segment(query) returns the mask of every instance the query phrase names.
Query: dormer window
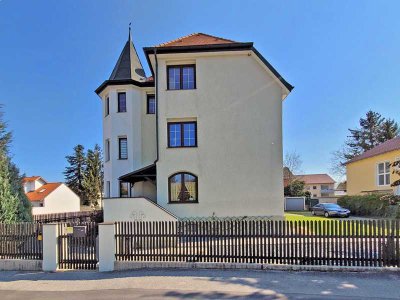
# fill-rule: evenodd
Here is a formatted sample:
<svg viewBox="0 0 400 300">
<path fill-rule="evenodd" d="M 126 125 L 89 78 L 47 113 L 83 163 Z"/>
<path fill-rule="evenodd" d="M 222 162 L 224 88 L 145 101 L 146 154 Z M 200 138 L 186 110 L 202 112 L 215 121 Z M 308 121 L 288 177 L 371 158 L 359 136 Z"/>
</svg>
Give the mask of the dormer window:
<svg viewBox="0 0 400 300">
<path fill-rule="evenodd" d="M 167 66 L 167 82 L 168 90 L 178 90 L 195 89 L 196 87 L 195 65 L 181 65 L 177 66 Z"/>
</svg>

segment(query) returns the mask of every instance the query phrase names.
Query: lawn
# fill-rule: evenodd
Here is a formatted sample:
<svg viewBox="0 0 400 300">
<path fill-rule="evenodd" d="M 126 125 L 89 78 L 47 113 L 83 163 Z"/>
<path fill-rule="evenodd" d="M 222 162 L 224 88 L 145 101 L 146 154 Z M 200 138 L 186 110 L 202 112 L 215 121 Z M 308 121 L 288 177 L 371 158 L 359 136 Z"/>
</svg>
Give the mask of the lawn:
<svg viewBox="0 0 400 300">
<path fill-rule="evenodd" d="M 299 224 L 300 227 L 306 227 L 308 231 L 316 233 L 316 232 L 320 232 L 320 234 L 333 235 L 364 236 L 368 236 L 380 234 L 389 234 L 393 228 L 396 233 L 396 226 L 398 231 L 400 225 L 399 221 L 393 223 L 388 220 L 380 219 L 381 220 L 367 219 L 369 218 L 364 219 L 326 218 L 323 216 L 314 216 L 309 212 L 303 211 L 305 212 L 295 212 L 285 213 L 285 220 Z M 395 227 L 393 227 L 392 223 Z"/>
</svg>

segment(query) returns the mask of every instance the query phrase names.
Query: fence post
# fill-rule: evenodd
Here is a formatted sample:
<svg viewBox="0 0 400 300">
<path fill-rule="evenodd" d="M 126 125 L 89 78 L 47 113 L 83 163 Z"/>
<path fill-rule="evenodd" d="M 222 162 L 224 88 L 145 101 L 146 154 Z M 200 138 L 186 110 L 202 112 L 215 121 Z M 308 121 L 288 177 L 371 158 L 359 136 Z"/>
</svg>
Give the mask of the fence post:
<svg viewBox="0 0 400 300">
<path fill-rule="evenodd" d="M 43 224 L 43 271 L 56 271 L 58 266 L 58 224 Z"/>
<path fill-rule="evenodd" d="M 99 254 L 99 271 L 101 272 L 114 271 L 115 251 L 115 223 L 99 223 L 99 242 L 98 246 Z"/>
</svg>

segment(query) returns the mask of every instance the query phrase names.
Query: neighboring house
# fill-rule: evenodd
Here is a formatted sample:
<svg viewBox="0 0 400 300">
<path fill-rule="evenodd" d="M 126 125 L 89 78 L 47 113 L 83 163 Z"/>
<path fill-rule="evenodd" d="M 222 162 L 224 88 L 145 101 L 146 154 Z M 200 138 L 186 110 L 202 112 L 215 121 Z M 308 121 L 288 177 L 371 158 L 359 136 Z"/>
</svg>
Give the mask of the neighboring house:
<svg viewBox="0 0 400 300">
<path fill-rule="evenodd" d="M 305 190 L 310 192 L 312 198 L 334 197 L 334 190 L 335 180 L 331 178 L 328 174 L 305 174 L 303 175 L 295 175 L 295 178 L 305 182 Z"/>
<path fill-rule="evenodd" d="M 103 132 L 105 156 L 104 169 L 105 198 L 136 197 L 150 199 L 153 203 L 179 217 L 238 216 L 283 216 L 282 150 L 282 102 L 293 89 L 253 46 L 251 42 L 242 43 L 201 33 L 195 33 L 157 46 L 144 48 L 144 52 L 151 71 L 151 78 L 146 76 L 130 37 L 126 43 L 110 77 L 97 88 L 96 92 L 102 100 L 103 110 Z M 104 199 L 113 201 L 113 209 L 119 207 L 121 214 L 128 209 L 117 203 L 129 203 L 133 206 L 131 215 L 143 215 L 133 205 L 143 200 L 119 201 L 115 199 Z"/>
<path fill-rule="evenodd" d="M 345 180 L 344 182 L 340 182 L 335 189 L 335 191 L 334 192 L 335 196 L 343 196 L 347 195 L 347 183 Z"/>
<path fill-rule="evenodd" d="M 328 174 L 312 174 L 294 175 L 288 168 L 284 168 L 283 171 L 284 175 L 283 180 L 285 187 L 295 180 L 302 181 L 305 183 L 304 187 L 304 191 L 310 192 L 312 198 L 331 197 L 335 196 L 335 180 L 331 178 Z"/>
<path fill-rule="evenodd" d="M 32 214 L 36 215 L 39 214 L 60 213 L 65 212 L 75 212 L 80 211 L 80 199 L 76 194 L 63 183 L 49 183 L 39 176 L 35 176 L 31 177 L 27 177 L 23 178 L 23 184 L 24 190 L 32 206 Z"/>
<path fill-rule="evenodd" d="M 400 194 L 399 187 L 391 187 L 391 183 L 399 179 L 398 175 L 392 173 L 392 168 L 391 164 L 395 161 L 400 159 L 400 137 L 396 137 L 377 146 L 352 159 L 346 163 L 347 181 L 347 191 L 348 195 L 366 194 L 375 193 L 387 193 L 387 192 Z"/>
</svg>

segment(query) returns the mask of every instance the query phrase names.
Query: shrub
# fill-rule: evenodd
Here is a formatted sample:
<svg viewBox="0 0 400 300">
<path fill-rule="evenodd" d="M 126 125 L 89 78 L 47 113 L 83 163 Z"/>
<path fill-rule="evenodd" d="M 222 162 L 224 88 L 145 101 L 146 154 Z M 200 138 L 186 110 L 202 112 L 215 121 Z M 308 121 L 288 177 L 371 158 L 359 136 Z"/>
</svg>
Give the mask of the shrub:
<svg viewBox="0 0 400 300">
<path fill-rule="evenodd" d="M 353 215 L 358 215 L 365 216 L 388 217 L 395 217 L 398 213 L 399 207 L 394 210 L 389 208 L 390 204 L 388 199 L 383 198 L 382 201 L 382 195 L 376 194 L 372 194 L 369 195 L 346 196 L 339 198 L 337 203 L 341 206 L 349 209 Z"/>
</svg>

